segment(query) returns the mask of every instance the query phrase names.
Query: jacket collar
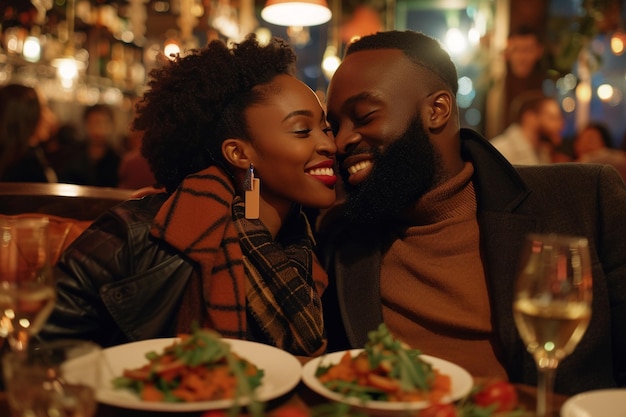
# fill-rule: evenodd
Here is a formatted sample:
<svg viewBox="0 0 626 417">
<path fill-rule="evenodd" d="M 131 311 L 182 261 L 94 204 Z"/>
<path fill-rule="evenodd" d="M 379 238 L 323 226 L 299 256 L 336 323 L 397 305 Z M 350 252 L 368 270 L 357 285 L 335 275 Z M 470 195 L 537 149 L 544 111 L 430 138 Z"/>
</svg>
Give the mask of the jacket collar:
<svg viewBox="0 0 626 417">
<path fill-rule="evenodd" d="M 472 162 L 474 166 L 474 173 L 473 180 L 478 198 L 479 210 L 510 212 L 514 211 L 524 200 L 529 195 L 529 190 L 517 171 L 489 142 L 473 130 L 463 128 L 461 132 L 461 148 L 464 159 Z"/>
<path fill-rule="evenodd" d="M 536 216 L 523 205 L 531 192 L 518 172 L 489 142 L 473 131 L 462 129 L 461 136 L 464 156 L 473 162 L 475 172 L 473 180 L 477 198 L 481 253 L 491 300 L 493 330 L 499 342 L 499 351 L 500 359 L 508 371 L 510 379 L 517 380 L 523 372 L 523 368 L 534 364 L 524 363 L 520 358 L 528 359 L 518 336 L 512 313 L 515 280 L 517 273 L 517 265 L 527 233 L 534 229 L 537 221 Z"/>
</svg>

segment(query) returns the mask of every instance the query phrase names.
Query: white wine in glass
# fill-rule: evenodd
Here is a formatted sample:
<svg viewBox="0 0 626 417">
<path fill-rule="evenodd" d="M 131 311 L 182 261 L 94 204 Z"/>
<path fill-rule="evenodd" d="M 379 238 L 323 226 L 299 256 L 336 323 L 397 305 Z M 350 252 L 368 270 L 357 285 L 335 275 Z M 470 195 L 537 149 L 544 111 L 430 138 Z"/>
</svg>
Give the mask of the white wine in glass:
<svg viewBox="0 0 626 417">
<path fill-rule="evenodd" d="M 48 239 L 48 219 L 44 217 L 38 218 L 24 218 L 8 216 L 0 216 L 0 336 L 7 339 L 12 350 L 25 350 L 31 337 L 39 331 L 51 312 L 56 298 L 50 255 L 50 247 Z"/>
<path fill-rule="evenodd" d="M 64 339 L 47 342 L 35 340 L 30 343 L 26 351 L 9 351 L 2 359 L 2 369 L 9 408 L 13 417 L 94 417 L 97 407 L 96 395 L 104 380 L 104 360 L 100 346 L 88 341 Z"/>
<path fill-rule="evenodd" d="M 554 382 L 554 374 L 561 360 L 573 351 L 585 333 L 591 317 L 592 279 L 588 242 L 585 238 L 550 234 L 530 234 L 527 239 L 522 260 L 522 269 L 517 279 L 513 305 L 514 318 L 518 331 L 528 350 L 533 356 L 537 366 L 538 378 L 537 417 L 544 417 L 550 414 L 549 404 Z"/>
</svg>

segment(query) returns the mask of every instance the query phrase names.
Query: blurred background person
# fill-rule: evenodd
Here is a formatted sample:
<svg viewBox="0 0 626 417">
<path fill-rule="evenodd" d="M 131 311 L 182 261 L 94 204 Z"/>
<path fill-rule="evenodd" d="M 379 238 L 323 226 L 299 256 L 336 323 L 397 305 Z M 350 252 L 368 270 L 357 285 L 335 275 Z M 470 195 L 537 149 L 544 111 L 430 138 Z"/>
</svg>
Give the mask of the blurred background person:
<svg viewBox="0 0 626 417">
<path fill-rule="evenodd" d="M 526 91 L 530 90 L 541 89 L 543 82 L 546 77 L 546 72 L 542 67 L 541 63 L 544 52 L 543 40 L 538 31 L 528 26 L 521 26 L 510 33 L 507 42 L 507 47 L 505 51 L 505 58 L 507 65 L 507 72 L 505 84 L 505 108 L 510 110 L 513 103 L 518 96 Z M 511 123 L 513 120 L 509 118 L 506 122 Z M 508 117 L 510 113 L 506 113 Z"/>
<path fill-rule="evenodd" d="M 565 121 L 561 107 L 559 102 L 554 97 L 544 96 L 547 98 L 540 102 L 538 109 L 538 130 L 540 142 L 540 159 L 548 163 L 568 162 L 572 160 L 571 156 L 565 149 L 565 144 L 563 140 L 563 134 L 565 126 Z"/>
<path fill-rule="evenodd" d="M 609 129 L 603 124 L 599 122 L 591 122 L 578 132 L 574 139 L 573 146 L 576 161 L 584 163 L 593 163 L 608 164 L 614 166 L 626 182 L 626 153 L 622 150 L 614 148 L 612 138 Z"/>
<path fill-rule="evenodd" d="M 50 165 L 46 157 L 43 146 L 56 132 L 58 125 L 58 118 L 48 106 L 46 98 L 35 88 L 19 84 L 8 84 L 0 88 L 0 180 L 8 182 L 57 182 L 58 178 L 54 170 Z"/>
<path fill-rule="evenodd" d="M 544 80 L 548 77 L 544 58 L 545 54 L 543 37 L 539 30 L 525 24 L 511 30 L 507 39 L 507 45 L 504 51 L 505 69 L 504 75 L 495 81 L 488 94 L 489 108 L 497 110 L 502 116 L 491 118 L 488 122 L 486 134 L 488 138 L 502 133 L 505 128 L 516 121 L 513 107 L 517 98 L 525 92 L 533 90 L 541 90 Z"/>
<path fill-rule="evenodd" d="M 96 104 L 85 108 L 82 118 L 85 136 L 84 141 L 84 157 L 88 163 L 87 172 L 84 173 L 84 179 L 81 183 L 88 185 L 110 187 L 118 187 L 118 172 L 121 158 L 114 146 L 115 140 L 115 118 L 113 110 L 109 105 L 103 104 Z"/>
<path fill-rule="evenodd" d="M 554 98 L 547 96 L 537 89 L 520 94 L 514 102 L 512 108 L 514 122 L 510 124 L 503 133 L 492 138 L 491 142 L 507 159 L 510 163 L 518 165 L 534 165 L 568 160 L 569 158 L 560 151 L 562 144 L 562 131 L 564 127 L 564 119 L 559 104 Z"/>
<path fill-rule="evenodd" d="M 82 184 L 87 184 L 88 161 L 84 156 L 82 146 L 79 140 L 80 137 L 78 129 L 74 123 L 69 122 L 60 124 L 55 134 L 46 142 L 44 147 L 45 153 L 51 167 L 53 168 L 57 175 L 59 183 Z"/>
<path fill-rule="evenodd" d="M 156 184 L 156 180 L 151 170 L 147 159 L 141 154 L 142 132 L 130 129 L 128 136 L 125 139 L 126 150 L 122 157 L 119 168 L 119 181 L 118 185 L 120 188 L 137 189 L 152 186 Z"/>
</svg>

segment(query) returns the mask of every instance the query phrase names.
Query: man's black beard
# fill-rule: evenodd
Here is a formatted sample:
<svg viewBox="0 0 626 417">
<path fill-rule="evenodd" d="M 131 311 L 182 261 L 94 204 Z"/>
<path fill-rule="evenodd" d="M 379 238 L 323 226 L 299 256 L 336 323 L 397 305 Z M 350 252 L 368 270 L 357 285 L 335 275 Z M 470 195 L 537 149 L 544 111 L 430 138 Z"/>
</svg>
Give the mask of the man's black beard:
<svg viewBox="0 0 626 417">
<path fill-rule="evenodd" d="M 417 116 L 403 134 L 391 142 L 382 152 L 375 148 L 371 149 L 374 165 L 370 174 L 363 182 L 354 186 L 347 181 L 349 174 L 342 169 L 341 171 L 344 181 L 347 198 L 344 208 L 348 221 L 364 224 L 373 224 L 396 216 L 419 199 L 425 193 L 433 188 L 437 175 L 441 169 L 441 161 L 430 141 L 429 137 L 420 120 Z"/>
</svg>

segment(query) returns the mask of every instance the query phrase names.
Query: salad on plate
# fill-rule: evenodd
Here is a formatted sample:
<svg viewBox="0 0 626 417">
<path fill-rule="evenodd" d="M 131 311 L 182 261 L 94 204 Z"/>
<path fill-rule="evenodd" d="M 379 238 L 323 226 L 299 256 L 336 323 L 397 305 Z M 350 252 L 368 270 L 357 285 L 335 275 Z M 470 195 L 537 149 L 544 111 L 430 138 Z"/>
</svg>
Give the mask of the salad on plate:
<svg viewBox="0 0 626 417">
<path fill-rule="evenodd" d="M 420 350 L 409 348 L 400 341 L 393 338 L 385 325 L 381 324 L 378 329 L 369 333 L 369 339 L 363 350 L 353 356 L 349 350 L 343 354 L 339 362 L 325 366 L 320 363 L 315 375 L 326 388 L 337 393 L 365 401 L 406 402 L 425 401 L 435 404 L 451 393 L 451 378 L 437 369 L 429 362 L 422 359 Z"/>
<path fill-rule="evenodd" d="M 262 382 L 264 371 L 232 351 L 230 345 L 215 332 L 205 329 L 195 329 L 192 334 L 182 335 L 175 342 L 159 352 L 150 351 L 145 354 L 146 363 L 136 368 L 125 369 L 122 375 L 113 379 L 113 386 L 117 389 L 127 389 L 137 394 L 143 401 L 154 402 L 184 402 L 209 401 L 247 397 L 253 397 L 254 391 Z"/>
</svg>

